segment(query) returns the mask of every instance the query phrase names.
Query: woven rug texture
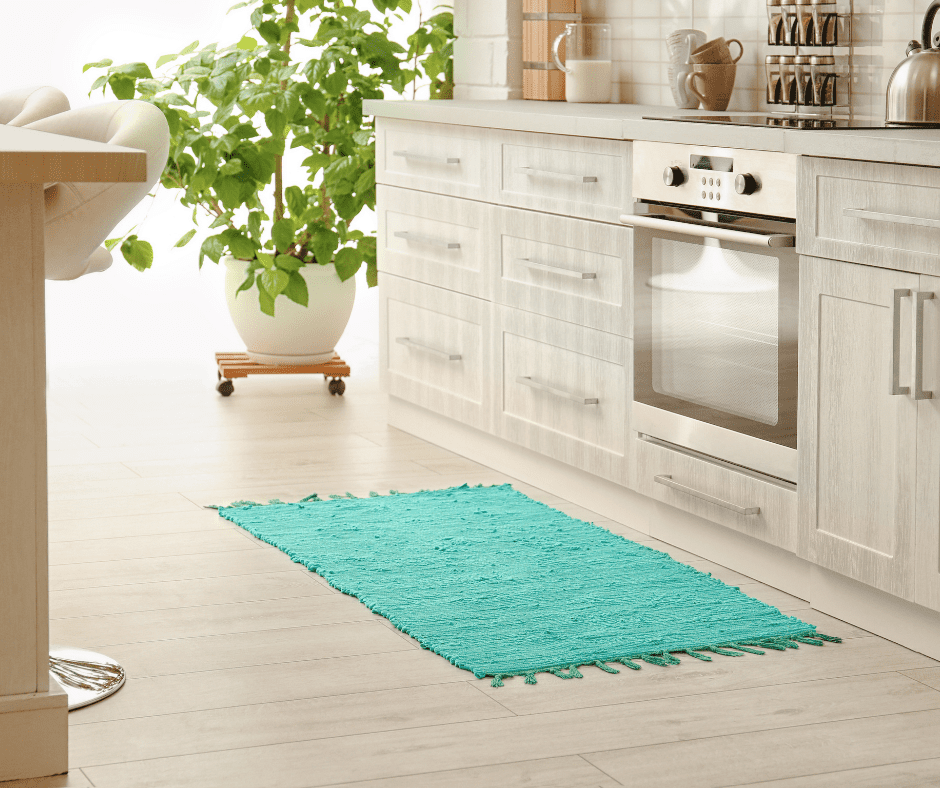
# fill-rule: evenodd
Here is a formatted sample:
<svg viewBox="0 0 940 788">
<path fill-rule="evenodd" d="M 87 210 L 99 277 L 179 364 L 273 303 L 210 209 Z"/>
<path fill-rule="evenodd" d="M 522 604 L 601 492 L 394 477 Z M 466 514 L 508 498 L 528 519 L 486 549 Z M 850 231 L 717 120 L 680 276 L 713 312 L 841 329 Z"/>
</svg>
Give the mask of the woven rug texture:
<svg viewBox="0 0 940 788">
<path fill-rule="evenodd" d="M 610 663 L 638 670 L 640 661 L 658 665 L 679 664 L 679 655 L 710 661 L 713 654 L 735 656 L 839 641 L 705 573 L 673 560 L 670 556 L 536 502 L 507 485 L 463 487 L 364 498 L 311 496 L 298 503 L 238 503 L 218 509 L 221 515 L 325 578 L 332 586 L 355 597 L 426 647 L 479 678 L 491 676 L 496 687 L 508 676 L 525 676 L 526 683 L 536 683 L 535 673 L 550 672 L 565 678 L 580 678 L 579 666 L 595 665 L 611 673 L 619 670 Z"/>
</svg>

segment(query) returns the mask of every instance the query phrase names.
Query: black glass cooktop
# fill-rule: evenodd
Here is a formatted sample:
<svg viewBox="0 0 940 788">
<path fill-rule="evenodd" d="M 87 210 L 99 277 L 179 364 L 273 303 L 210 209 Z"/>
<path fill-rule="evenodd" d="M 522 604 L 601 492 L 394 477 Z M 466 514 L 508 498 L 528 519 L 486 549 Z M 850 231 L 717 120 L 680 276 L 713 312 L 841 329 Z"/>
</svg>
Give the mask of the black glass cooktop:
<svg viewBox="0 0 940 788">
<path fill-rule="evenodd" d="M 910 128 L 902 126 L 888 125 L 885 121 L 872 118 L 842 117 L 826 117 L 799 115 L 771 114 L 755 114 L 751 115 L 689 115 L 662 117 L 645 117 L 644 119 L 758 127 L 766 127 L 805 130 L 895 128 Z"/>
</svg>

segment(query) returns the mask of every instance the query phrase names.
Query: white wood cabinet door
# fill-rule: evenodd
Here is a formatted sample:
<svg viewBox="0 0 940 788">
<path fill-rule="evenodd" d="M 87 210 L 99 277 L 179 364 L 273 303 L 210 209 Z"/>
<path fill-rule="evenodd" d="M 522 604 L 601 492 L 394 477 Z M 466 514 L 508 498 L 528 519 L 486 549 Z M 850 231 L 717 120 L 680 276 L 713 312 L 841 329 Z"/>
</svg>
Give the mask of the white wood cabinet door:
<svg viewBox="0 0 940 788">
<path fill-rule="evenodd" d="M 496 232 L 491 234 L 494 249 L 491 253 L 495 300 L 499 303 L 624 336 L 632 334 L 633 237 L 632 228 L 507 208 L 498 208 L 496 212 Z"/>
<path fill-rule="evenodd" d="M 921 343 L 914 342 L 913 351 L 923 362 L 923 390 L 931 392 L 932 396 L 918 401 L 917 445 L 917 485 L 915 555 L 915 602 L 940 612 L 940 278 L 921 276 L 920 292 L 933 297 L 922 298 L 923 306 Z"/>
<path fill-rule="evenodd" d="M 491 304 L 482 300 L 383 273 L 379 273 L 381 338 L 380 363 L 384 385 L 388 393 L 476 428 L 487 431 L 491 429 L 494 391 L 491 374 Z"/>
<path fill-rule="evenodd" d="M 910 601 L 914 598 L 914 541 L 917 403 L 906 393 L 891 394 L 893 376 L 900 386 L 910 387 L 911 293 L 917 289 L 919 278 L 913 274 L 801 256 L 798 509 L 799 513 L 798 555 L 824 567 Z"/>
<path fill-rule="evenodd" d="M 625 338 L 505 307 L 496 307 L 495 357 L 498 365 L 496 379 L 487 381 L 486 385 L 497 387 L 497 434 L 512 442 L 620 484 L 625 484 L 629 405 L 632 399 L 632 343 Z"/>
</svg>

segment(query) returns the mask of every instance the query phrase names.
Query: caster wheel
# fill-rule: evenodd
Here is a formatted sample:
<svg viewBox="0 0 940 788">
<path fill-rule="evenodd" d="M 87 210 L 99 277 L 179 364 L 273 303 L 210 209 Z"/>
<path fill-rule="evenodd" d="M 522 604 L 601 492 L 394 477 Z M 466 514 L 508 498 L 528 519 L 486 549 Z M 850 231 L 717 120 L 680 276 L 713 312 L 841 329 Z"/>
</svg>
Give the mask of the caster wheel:
<svg viewBox="0 0 940 788">
<path fill-rule="evenodd" d="M 341 379 L 335 379 L 329 382 L 329 390 L 332 395 L 338 395 L 342 396 L 344 392 L 346 387 L 344 381 Z"/>
<path fill-rule="evenodd" d="M 220 370 L 217 370 L 217 380 L 221 381 L 222 377 L 221 372 Z"/>
<path fill-rule="evenodd" d="M 217 384 L 216 389 L 222 396 L 227 397 L 233 394 L 234 388 L 232 381 L 225 379 L 220 379 L 220 382 Z"/>
</svg>

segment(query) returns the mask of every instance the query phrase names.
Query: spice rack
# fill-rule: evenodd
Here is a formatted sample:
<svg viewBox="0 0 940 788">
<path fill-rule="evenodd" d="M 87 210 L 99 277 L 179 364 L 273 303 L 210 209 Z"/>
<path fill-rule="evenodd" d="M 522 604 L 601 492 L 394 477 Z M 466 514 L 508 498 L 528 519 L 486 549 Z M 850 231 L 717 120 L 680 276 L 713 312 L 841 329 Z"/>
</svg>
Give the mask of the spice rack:
<svg viewBox="0 0 940 788">
<path fill-rule="evenodd" d="M 827 115 L 846 112 L 851 108 L 852 38 L 853 9 L 851 0 L 766 0 L 768 20 L 768 45 L 771 53 L 765 57 L 766 103 L 777 111 Z"/>
</svg>

